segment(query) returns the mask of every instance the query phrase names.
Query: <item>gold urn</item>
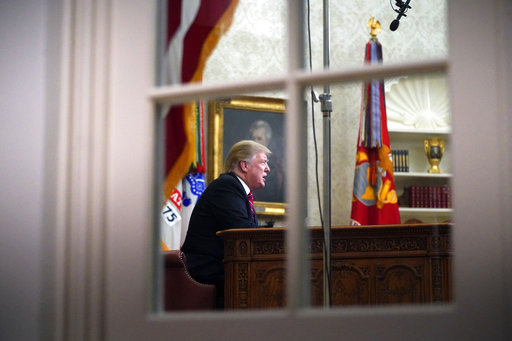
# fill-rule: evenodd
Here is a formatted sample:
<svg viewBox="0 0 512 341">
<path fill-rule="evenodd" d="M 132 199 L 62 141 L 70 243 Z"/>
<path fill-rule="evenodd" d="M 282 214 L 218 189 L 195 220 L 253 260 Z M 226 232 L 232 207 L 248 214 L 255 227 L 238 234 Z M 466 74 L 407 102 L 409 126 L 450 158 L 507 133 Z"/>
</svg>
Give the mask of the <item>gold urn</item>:
<svg viewBox="0 0 512 341">
<path fill-rule="evenodd" d="M 439 163 L 440 163 L 445 150 L 445 141 L 439 138 L 429 138 L 424 141 L 424 151 L 427 156 L 429 164 L 430 162 L 431 167 L 428 171 L 428 173 L 442 173 L 439 167 Z"/>
</svg>

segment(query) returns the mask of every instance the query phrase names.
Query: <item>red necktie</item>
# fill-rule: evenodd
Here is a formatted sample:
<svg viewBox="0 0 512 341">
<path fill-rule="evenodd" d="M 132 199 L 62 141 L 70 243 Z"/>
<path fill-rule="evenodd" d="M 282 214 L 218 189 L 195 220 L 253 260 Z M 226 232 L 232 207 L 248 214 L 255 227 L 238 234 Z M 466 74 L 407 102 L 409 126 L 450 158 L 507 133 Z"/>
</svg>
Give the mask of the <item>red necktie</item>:
<svg viewBox="0 0 512 341">
<path fill-rule="evenodd" d="M 255 211 L 253 201 L 253 196 L 252 192 L 249 192 L 248 197 L 251 207 L 251 209 L 253 216 L 255 215 Z"/>
</svg>

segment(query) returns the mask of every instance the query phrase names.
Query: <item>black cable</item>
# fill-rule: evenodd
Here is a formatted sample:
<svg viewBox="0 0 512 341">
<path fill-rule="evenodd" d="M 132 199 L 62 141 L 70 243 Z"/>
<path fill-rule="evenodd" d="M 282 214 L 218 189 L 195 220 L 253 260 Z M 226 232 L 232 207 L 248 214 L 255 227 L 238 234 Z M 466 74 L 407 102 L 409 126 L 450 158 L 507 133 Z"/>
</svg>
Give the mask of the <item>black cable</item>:
<svg viewBox="0 0 512 341">
<path fill-rule="evenodd" d="M 393 0 L 390 0 L 390 5 L 392 9 L 396 12 L 397 12 L 397 9 L 396 11 L 393 5 Z"/>
<path fill-rule="evenodd" d="M 321 204 L 319 180 L 318 159 L 318 150 L 317 143 L 315 122 L 314 97 L 314 93 L 313 86 L 310 86 L 312 100 L 311 98 L 312 123 L 313 137 L 314 142 L 315 154 L 315 170 L 316 176 L 317 198 L 321 223 L 323 227 L 323 217 Z M 307 0 L 308 24 L 307 28 L 308 36 L 309 61 L 310 72 L 312 70 L 312 51 L 311 36 L 310 19 L 311 21 L 310 14 L 310 2 L 311 1 Z"/>
</svg>

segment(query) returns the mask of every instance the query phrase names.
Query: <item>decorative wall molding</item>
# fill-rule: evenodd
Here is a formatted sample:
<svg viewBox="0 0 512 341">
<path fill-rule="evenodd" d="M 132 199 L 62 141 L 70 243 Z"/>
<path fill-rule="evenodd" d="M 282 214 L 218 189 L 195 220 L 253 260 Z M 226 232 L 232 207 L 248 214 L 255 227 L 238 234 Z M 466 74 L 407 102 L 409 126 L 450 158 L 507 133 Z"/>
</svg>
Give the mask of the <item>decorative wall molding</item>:
<svg viewBox="0 0 512 341">
<path fill-rule="evenodd" d="M 386 102 L 388 122 L 388 129 L 425 129 L 423 130 L 449 129 L 451 125 L 451 117 L 449 107 L 449 101 L 447 81 L 445 76 L 441 75 L 431 75 L 427 76 L 404 77 L 399 79 L 391 85 L 386 93 Z"/>
<path fill-rule="evenodd" d="M 62 2 L 61 9 L 63 18 L 59 94 L 58 135 L 57 140 L 58 156 L 56 174 L 56 216 L 55 221 L 56 245 L 55 286 L 57 294 L 54 304 L 55 324 L 53 339 L 60 340 L 104 339 L 105 327 L 105 242 L 106 224 L 107 150 L 109 111 L 109 78 L 111 18 L 111 1 L 68 0 Z"/>
</svg>

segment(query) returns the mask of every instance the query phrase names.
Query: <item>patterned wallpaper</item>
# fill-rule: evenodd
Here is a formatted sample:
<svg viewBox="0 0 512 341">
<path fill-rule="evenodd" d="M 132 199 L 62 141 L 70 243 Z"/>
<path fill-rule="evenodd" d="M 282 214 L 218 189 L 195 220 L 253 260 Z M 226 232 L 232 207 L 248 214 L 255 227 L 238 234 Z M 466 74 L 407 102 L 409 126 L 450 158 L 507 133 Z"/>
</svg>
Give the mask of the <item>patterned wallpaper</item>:
<svg viewBox="0 0 512 341">
<path fill-rule="evenodd" d="M 448 51 L 446 13 L 447 5 L 445 0 L 411 1 L 411 8 L 401 20 L 399 28 L 394 32 L 389 30 L 389 25 L 396 16 L 388 0 L 367 0 L 363 1 L 333 0 L 330 4 L 330 67 L 333 69 L 363 65 L 364 47 L 369 38 L 368 19 L 373 16 L 381 22 L 382 32 L 377 36 L 383 47 L 383 62 L 407 62 L 424 59 L 447 57 Z M 206 65 L 203 82 L 209 83 L 280 75 L 286 70 L 286 0 L 240 0 L 231 28 L 221 40 Z M 333 108 L 331 119 L 332 192 L 331 197 L 332 225 L 349 224 L 356 147 L 361 97 L 361 83 L 353 84 L 333 85 L 331 89 Z M 389 122 L 398 126 L 413 125 L 418 119 L 403 120 L 404 115 L 399 104 L 404 101 L 411 102 L 407 107 L 415 110 L 411 97 L 422 97 L 428 87 L 418 87 L 417 82 L 409 86 L 401 80 L 387 80 L 387 87 L 391 92 L 387 93 Z M 323 2 L 319 0 L 310 0 L 311 27 L 312 69 L 323 69 Z M 320 225 L 319 211 L 316 196 L 314 145 L 312 135 L 311 111 L 308 119 L 308 204 L 307 225 Z M 315 104 L 315 121 L 319 156 L 320 178 L 319 182 L 322 187 L 322 137 L 323 125 L 320 104 Z M 444 111 L 436 124 L 440 127 L 449 124 L 448 106 L 445 89 L 431 91 L 439 97 L 438 104 Z M 269 91 L 256 95 L 271 97 L 285 98 L 283 91 Z M 305 96 L 311 109 L 309 91 L 305 91 Z M 421 124 L 431 127 L 432 122 L 423 120 Z M 315 90 L 321 94 L 324 89 L 320 87 Z M 286 224 L 278 219 L 277 226 Z M 306 61 L 310 57 L 306 50 Z M 406 96 L 403 101 L 400 96 Z"/>
</svg>

